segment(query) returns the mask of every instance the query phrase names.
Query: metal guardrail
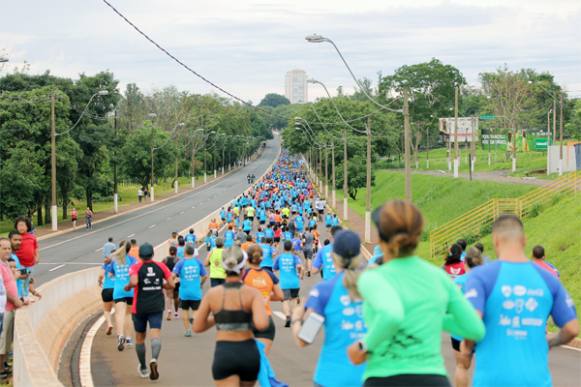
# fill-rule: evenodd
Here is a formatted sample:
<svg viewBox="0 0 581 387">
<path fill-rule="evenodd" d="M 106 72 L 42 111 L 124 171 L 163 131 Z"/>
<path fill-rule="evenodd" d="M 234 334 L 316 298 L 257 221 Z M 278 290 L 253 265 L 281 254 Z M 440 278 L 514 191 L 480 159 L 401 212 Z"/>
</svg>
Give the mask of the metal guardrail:
<svg viewBox="0 0 581 387">
<path fill-rule="evenodd" d="M 505 199 L 492 199 L 460 216 L 432 230 L 429 235 L 430 245 L 430 254 L 432 258 L 446 254 L 450 245 L 460 238 L 466 239 L 477 238 L 490 232 L 490 228 L 495 219 L 502 214 L 514 214 L 523 219 L 535 215 L 541 208 L 560 194 L 576 194 L 580 189 L 581 179 L 578 178 L 579 172 L 575 171 L 559 178 L 550 184 L 538 188 L 517 198 Z"/>
</svg>

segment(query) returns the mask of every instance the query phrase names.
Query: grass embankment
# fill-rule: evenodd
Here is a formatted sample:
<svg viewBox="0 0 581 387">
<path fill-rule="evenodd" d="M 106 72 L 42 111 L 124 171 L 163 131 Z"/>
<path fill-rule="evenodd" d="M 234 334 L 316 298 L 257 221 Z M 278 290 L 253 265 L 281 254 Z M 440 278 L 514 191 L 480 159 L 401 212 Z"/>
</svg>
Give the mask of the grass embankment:
<svg viewBox="0 0 581 387">
<path fill-rule="evenodd" d="M 491 182 L 487 181 L 470 181 L 463 179 L 455 179 L 448 177 L 413 174 L 412 181 L 413 202 L 421 209 L 426 221 L 424 241 L 427 240 L 427 233 L 433 228 L 445 223 L 492 198 L 509 198 L 519 196 L 535 188 L 534 186 Z M 372 209 L 389 200 L 404 197 L 404 177 L 402 173 L 385 170 L 376 171 L 375 185 L 372 189 Z M 365 212 L 366 189 L 361 189 L 358 193 L 356 201 L 350 200 L 350 207 L 363 217 Z M 427 243 L 422 243 L 422 251 L 427 251 Z M 338 191 L 338 198 L 342 199 L 342 192 Z"/>
<path fill-rule="evenodd" d="M 561 280 L 566 287 L 578 308 L 581 304 L 581 192 L 577 196 L 569 195 L 556 198 L 553 204 L 542 208 L 538 216 L 531 218 L 525 219 L 524 224 L 527 237 L 527 244 L 526 251 L 529 256 L 535 244 L 545 246 L 547 260 L 557 267 L 561 276 Z M 492 251 L 491 236 L 486 236 L 481 241 L 489 254 L 493 255 Z"/>
<path fill-rule="evenodd" d="M 542 178 L 546 178 L 546 152 L 529 151 L 517 153 L 517 172 L 509 174 L 516 176 L 533 176 Z M 506 153 L 503 149 L 495 151 L 493 147 L 490 152 L 491 160 L 490 166 L 488 162 L 489 153 L 487 149 L 482 149 L 478 148 L 476 151 L 476 158 L 475 171 L 480 172 L 504 170 L 510 171 L 512 167 L 512 163 L 511 159 L 506 157 Z M 447 148 L 439 148 L 433 150 L 420 152 L 418 159 L 419 163 L 418 166 L 420 170 L 448 170 L 447 152 Z M 468 149 L 460 149 L 461 156 L 460 173 L 468 173 Z M 386 166 L 391 167 L 403 168 L 403 160 L 400 166 L 397 162 L 386 163 Z M 429 152 L 429 169 L 427 166 L 427 160 Z M 411 166 L 415 167 L 413 161 Z"/>
<path fill-rule="evenodd" d="M 121 211 L 126 207 L 138 202 L 137 194 L 140 184 L 119 184 L 118 188 L 119 200 L 119 207 Z M 111 211 L 113 210 L 113 196 L 94 201 L 93 205 L 93 209 L 98 220 L 100 213 Z M 172 179 L 161 181 L 155 186 L 155 197 L 159 199 L 167 196 L 173 193 Z M 85 200 L 84 198 L 71 199 L 72 204 L 68 206 L 69 213 L 68 220 L 70 220 L 70 212 L 74 206 L 77 208 L 79 215 L 79 223 L 83 224 L 84 220 Z M 0 222 L 0 236 L 3 236 L 13 229 L 13 219 L 5 219 Z M 191 186 L 191 178 L 187 177 L 179 177 L 179 183 L 180 191 Z M 62 207 L 59 207 L 58 218 L 59 223 L 63 221 Z M 197 177 L 196 183 L 199 187 L 203 182 L 203 177 Z M 208 181 L 213 180 L 213 175 L 208 175 Z M 36 223 L 36 217 L 33 217 L 33 222 Z"/>
</svg>

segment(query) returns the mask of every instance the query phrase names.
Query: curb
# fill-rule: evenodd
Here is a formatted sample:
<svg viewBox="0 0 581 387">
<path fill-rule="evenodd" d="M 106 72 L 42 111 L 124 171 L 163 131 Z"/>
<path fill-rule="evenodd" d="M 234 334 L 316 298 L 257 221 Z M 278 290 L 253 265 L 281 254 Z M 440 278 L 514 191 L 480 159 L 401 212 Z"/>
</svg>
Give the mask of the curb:
<svg viewBox="0 0 581 387">
<path fill-rule="evenodd" d="M 224 178 L 244 167 L 245 166 L 239 166 L 224 174 L 204 184 L 199 185 L 192 189 L 185 190 L 176 194 L 175 193 L 165 198 L 151 202 L 142 206 L 122 211 L 107 217 L 92 222 L 93 225 L 128 214 L 151 207 L 179 197 L 189 193 L 195 192 L 207 187 Z M 75 228 L 69 228 L 47 234 L 46 234 L 37 238 L 38 241 L 46 240 L 58 236 L 75 231 Z M 261 152 L 257 157 L 254 161 L 261 157 L 263 152 Z"/>
</svg>

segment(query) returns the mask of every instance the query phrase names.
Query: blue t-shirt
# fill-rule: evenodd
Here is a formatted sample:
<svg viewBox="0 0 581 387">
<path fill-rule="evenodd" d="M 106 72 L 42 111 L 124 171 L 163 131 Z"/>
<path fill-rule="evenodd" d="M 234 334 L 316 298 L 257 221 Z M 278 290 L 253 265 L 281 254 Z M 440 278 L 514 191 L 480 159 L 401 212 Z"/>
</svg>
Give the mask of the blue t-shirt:
<svg viewBox="0 0 581 387">
<path fill-rule="evenodd" d="M 313 267 L 317 269 L 322 270 L 324 280 L 328 280 L 333 278 L 336 273 L 336 269 L 333 261 L 332 252 L 332 244 L 329 244 L 318 251 L 316 256 L 313 262 Z"/>
<path fill-rule="evenodd" d="M 104 264 L 103 263 L 102 268 L 105 272 L 104 273 L 104 277 L 102 287 L 104 289 L 114 289 L 115 281 L 115 280 L 112 274 L 108 268 L 112 263 L 108 263 L 110 264 Z"/>
<path fill-rule="evenodd" d="M 195 300 L 197 301 L 202 299 L 201 277 L 208 275 L 203 265 L 197 258 L 192 258 L 190 259 L 181 259 L 174 267 L 173 271 L 180 279 L 179 298 L 182 300 Z"/>
<path fill-rule="evenodd" d="M 234 244 L 234 232 L 231 230 L 227 230 L 224 235 L 224 248 L 229 248 L 233 246 Z"/>
<path fill-rule="evenodd" d="M 268 267 L 272 268 L 273 266 L 273 247 L 269 244 L 264 243 L 260 243 L 260 247 L 262 248 L 263 254 L 263 258 L 260 264 L 260 267 Z"/>
<path fill-rule="evenodd" d="M 248 219 L 245 219 L 243 222 L 243 230 L 246 232 L 248 232 L 252 230 L 252 221 Z"/>
<path fill-rule="evenodd" d="M 17 280 L 16 280 L 18 296 L 19 298 L 26 297 L 28 296 L 29 292 L 25 285 L 29 283 L 23 279 L 19 279 Z M 17 255 L 15 254 L 11 254 L 11 258 L 15 261 L 17 271 L 18 270 L 26 269 L 25 268 L 25 267 L 21 265 L 20 261 Z"/>
<path fill-rule="evenodd" d="M 296 217 L 294 223 L 295 223 L 295 227 L 298 232 L 302 232 L 304 228 L 304 221 L 302 217 L 301 216 L 297 216 L 299 217 Z"/>
<path fill-rule="evenodd" d="M 359 300 L 352 300 L 343 283 L 343 272 L 330 280 L 319 283 L 310 293 L 305 308 L 311 309 L 318 314 L 324 316 L 325 337 L 314 375 L 314 382 L 319 385 L 326 386 L 361 386 L 366 364 L 355 366 L 349 360 L 347 354 L 347 348 L 353 343 L 361 339 L 367 331 L 363 317 L 363 302 Z"/>
<path fill-rule="evenodd" d="M 274 237 L 274 232 L 272 228 L 266 228 L 265 232 L 264 230 L 265 236 L 266 238 L 270 238 L 273 239 Z"/>
<path fill-rule="evenodd" d="M 183 259 L 185 256 L 185 246 L 178 246 L 177 249 L 176 255 L 179 259 Z"/>
<path fill-rule="evenodd" d="M 374 264 L 377 265 L 381 263 L 383 259 L 383 253 L 378 245 L 374 246 L 373 255 L 368 261 L 368 265 Z"/>
<path fill-rule="evenodd" d="M 133 288 L 127 291 L 123 288 L 130 282 L 130 276 L 129 271 L 131 267 L 137 263 L 137 261 L 134 257 L 130 256 L 126 256 L 125 260 L 125 264 L 121 265 L 114 261 L 110 263 L 107 267 L 108 272 L 114 274 L 114 285 L 113 298 L 114 300 L 124 298 L 133 297 Z"/>
<path fill-rule="evenodd" d="M 188 233 L 184 238 L 185 242 L 188 243 L 195 244 L 196 240 L 196 238 L 195 234 L 192 234 Z"/>
<path fill-rule="evenodd" d="M 328 214 L 326 214 L 325 217 L 325 224 L 327 227 L 331 227 L 333 222 L 333 218 L 332 215 Z"/>
<path fill-rule="evenodd" d="M 286 252 L 283 253 L 275 260 L 273 269 L 276 271 L 280 271 L 280 285 L 281 289 L 296 289 L 300 288 L 300 282 L 299 277 L 297 271 L 297 266 L 301 264 L 300 258 L 290 253 Z"/>
<path fill-rule="evenodd" d="M 226 218 L 226 212 L 223 208 L 220 212 L 220 218 L 223 220 L 227 219 Z"/>
<path fill-rule="evenodd" d="M 458 276 L 453 279 L 453 281 L 460 289 L 464 294 L 465 292 L 465 288 L 468 277 L 470 273 L 465 273 L 465 274 Z M 461 341 L 464 339 L 461 337 L 452 335 L 453 338 L 459 341 Z"/>
<path fill-rule="evenodd" d="M 561 283 L 549 273 L 531 262 L 518 262 L 496 261 L 472 270 L 465 286 L 466 290 L 465 295 L 477 310 L 482 313 L 486 329 L 486 337 L 476 345 L 476 362 L 473 386 L 551 386 L 552 382 L 548 364 L 548 346 L 546 338 L 546 322 L 550 315 L 557 326 L 561 327 L 576 317 L 576 311 L 572 300 Z"/>
<path fill-rule="evenodd" d="M 258 242 L 262 242 L 263 238 L 265 237 L 265 233 L 263 232 L 256 232 L 256 241 Z"/>
<path fill-rule="evenodd" d="M 204 242 L 208 250 L 211 250 L 216 247 L 215 238 L 214 236 L 206 236 Z"/>
</svg>

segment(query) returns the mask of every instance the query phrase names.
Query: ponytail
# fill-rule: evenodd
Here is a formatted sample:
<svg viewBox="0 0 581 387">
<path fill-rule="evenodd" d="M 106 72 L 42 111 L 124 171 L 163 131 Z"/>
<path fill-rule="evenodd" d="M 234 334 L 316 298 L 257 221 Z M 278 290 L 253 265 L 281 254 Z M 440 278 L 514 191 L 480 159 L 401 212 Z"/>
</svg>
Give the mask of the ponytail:
<svg viewBox="0 0 581 387">
<path fill-rule="evenodd" d="M 362 255 L 359 255 L 350 259 L 346 259 L 334 253 L 333 254 L 334 260 L 337 265 L 342 268 L 344 275 L 344 284 L 348 291 L 350 296 L 353 300 L 362 298 L 358 291 L 357 286 L 357 282 L 360 275 L 366 267 L 366 262 Z"/>
</svg>

